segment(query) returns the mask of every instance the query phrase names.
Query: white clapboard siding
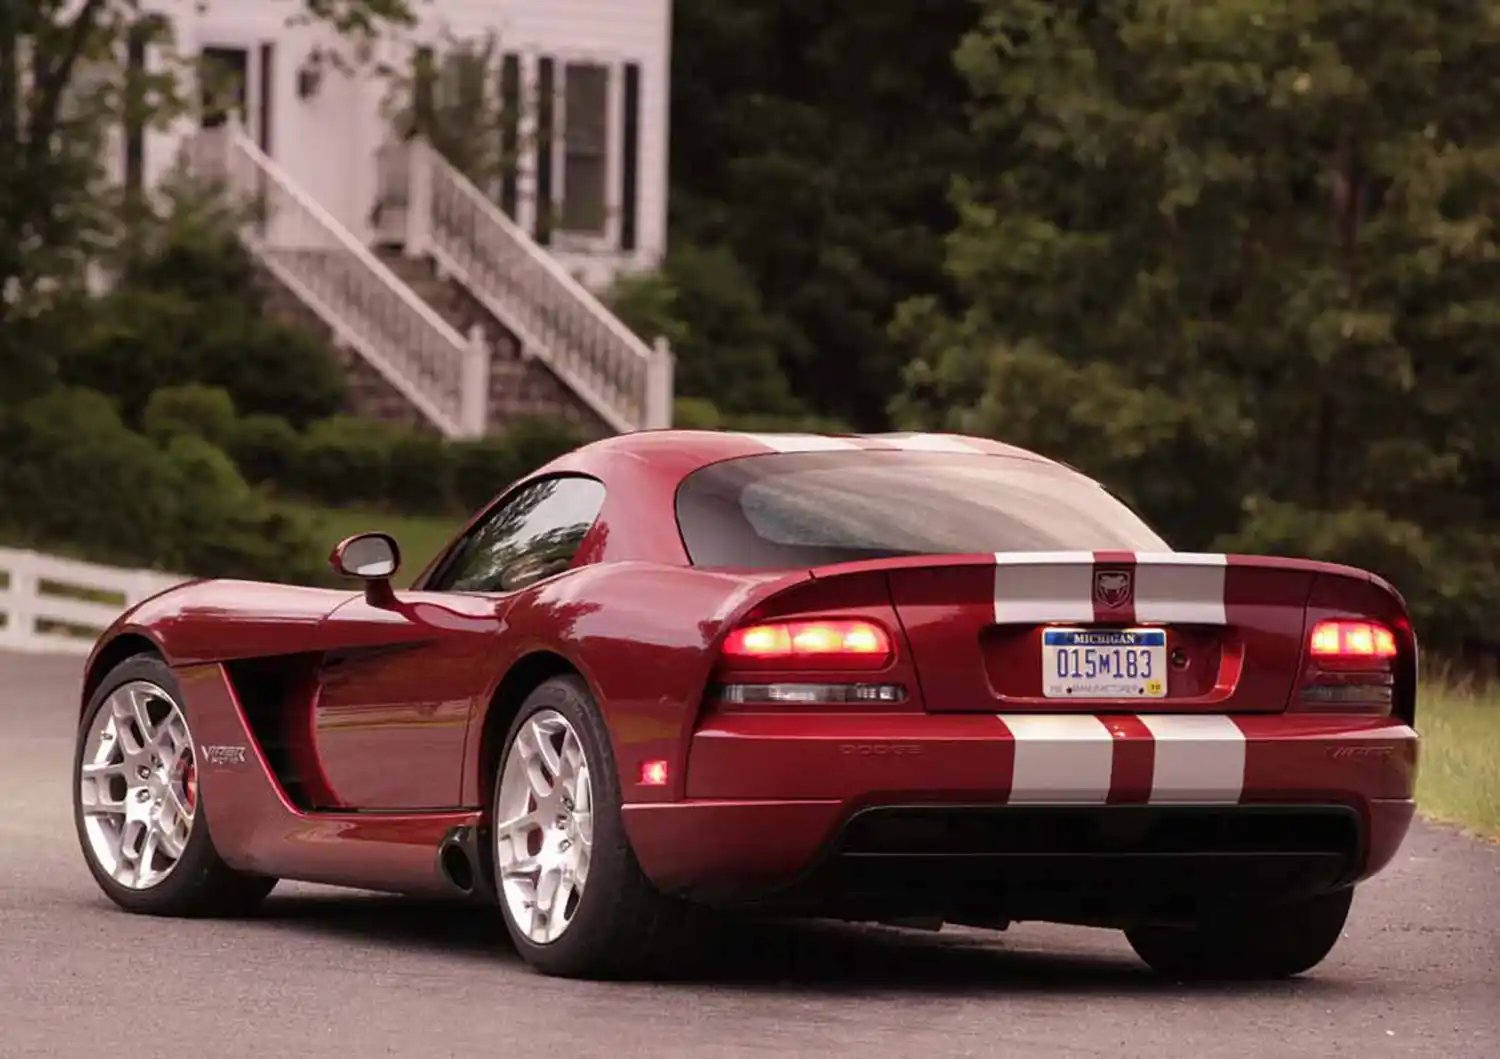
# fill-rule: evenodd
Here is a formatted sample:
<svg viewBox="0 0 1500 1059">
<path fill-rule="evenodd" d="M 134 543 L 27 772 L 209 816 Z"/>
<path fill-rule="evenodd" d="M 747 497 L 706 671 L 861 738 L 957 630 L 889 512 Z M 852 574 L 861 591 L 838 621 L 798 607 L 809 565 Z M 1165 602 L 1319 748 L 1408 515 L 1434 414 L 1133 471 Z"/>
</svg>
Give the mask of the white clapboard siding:
<svg viewBox="0 0 1500 1059">
<path fill-rule="evenodd" d="M 27 652 L 88 654 L 98 637 L 125 609 L 146 598 L 187 579 L 181 576 L 146 570 L 132 570 L 60 558 L 33 551 L 0 548 L 0 649 Z"/>
</svg>

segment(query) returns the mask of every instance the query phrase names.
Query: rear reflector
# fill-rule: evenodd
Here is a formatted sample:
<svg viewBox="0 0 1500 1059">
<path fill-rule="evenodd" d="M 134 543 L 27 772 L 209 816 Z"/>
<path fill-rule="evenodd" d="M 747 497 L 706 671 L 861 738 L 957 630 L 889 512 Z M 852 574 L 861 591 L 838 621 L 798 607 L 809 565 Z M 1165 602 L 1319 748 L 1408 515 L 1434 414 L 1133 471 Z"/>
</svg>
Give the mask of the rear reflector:
<svg viewBox="0 0 1500 1059">
<path fill-rule="evenodd" d="M 852 684 L 770 683 L 766 684 L 732 684 L 722 686 L 719 690 L 720 701 L 741 705 L 763 704 L 770 705 L 834 705 L 902 702 L 906 697 L 906 689 L 900 685 L 886 684 Z"/>
<path fill-rule="evenodd" d="M 776 661 L 794 665 L 822 660 L 865 668 L 881 668 L 891 655 L 891 641 L 885 630 L 871 622 L 860 620 L 829 620 L 785 622 L 761 624 L 733 630 L 726 639 L 723 649 L 726 658 L 737 661 Z"/>
<path fill-rule="evenodd" d="M 664 760 L 650 760 L 641 763 L 639 783 L 644 786 L 660 787 L 667 784 L 669 775 L 668 762 Z"/>
</svg>

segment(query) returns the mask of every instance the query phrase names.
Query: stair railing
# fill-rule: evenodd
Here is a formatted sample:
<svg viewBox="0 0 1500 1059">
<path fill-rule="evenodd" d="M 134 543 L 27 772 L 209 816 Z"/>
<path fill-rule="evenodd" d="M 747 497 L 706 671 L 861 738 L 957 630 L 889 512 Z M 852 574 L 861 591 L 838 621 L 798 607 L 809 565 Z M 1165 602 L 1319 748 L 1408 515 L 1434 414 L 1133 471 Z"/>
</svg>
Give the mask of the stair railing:
<svg viewBox="0 0 1500 1059">
<path fill-rule="evenodd" d="M 400 239 L 411 257 L 429 256 L 471 292 L 519 341 L 524 355 L 539 359 L 612 428 L 620 432 L 671 426 L 674 366 L 671 352 L 663 338 L 648 346 L 552 256 L 423 139 L 417 139 L 384 147 L 379 164 L 383 238 Z"/>
<path fill-rule="evenodd" d="M 450 438 L 485 434 L 489 401 L 489 352 L 479 331 L 466 337 L 455 329 L 286 174 L 234 123 L 197 131 L 188 144 L 188 163 L 196 177 L 220 185 L 233 199 L 246 204 L 251 214 L 243 229 L 244 242 L 269 271 L 332 330 L 336 338 L 354 349 L 433 425 Z"/>
</svg>

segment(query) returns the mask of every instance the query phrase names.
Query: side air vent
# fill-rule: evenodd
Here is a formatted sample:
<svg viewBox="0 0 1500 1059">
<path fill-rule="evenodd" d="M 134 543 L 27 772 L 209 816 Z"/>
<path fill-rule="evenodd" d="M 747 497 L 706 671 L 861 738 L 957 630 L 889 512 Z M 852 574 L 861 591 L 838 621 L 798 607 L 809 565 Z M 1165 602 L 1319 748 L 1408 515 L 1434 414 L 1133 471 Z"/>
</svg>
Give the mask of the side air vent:
<svg viewBox="0 0 1500 1059">
<path fill-rule="evenodd" d="M 225 669 L 246 716 L 250 730 L 286 799 L 296 808 L 306 811 L 327 807 L 323 785 L 305 767 L 313 752 L 310 740 L 310 712 L 316 687 L 317 654 L 226 662 Z"/>
</svg>

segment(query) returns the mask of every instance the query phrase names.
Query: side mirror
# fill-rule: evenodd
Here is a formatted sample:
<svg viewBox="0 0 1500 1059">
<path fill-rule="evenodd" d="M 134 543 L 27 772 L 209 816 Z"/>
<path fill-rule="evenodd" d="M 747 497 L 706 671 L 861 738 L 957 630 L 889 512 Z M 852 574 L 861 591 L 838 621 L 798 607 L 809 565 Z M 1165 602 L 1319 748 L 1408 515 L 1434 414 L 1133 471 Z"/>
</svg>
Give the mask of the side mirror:
<svg viewBox="0 0 1500 1059">
<path fill-rule="evenodd" d="M 386 533 L 370 532 L 355 535 L 341 541 L 330 554 L 329 561 L 333 570 L 341 576 L 362 579 L 366 585 L 366 598 L 373 605 L 385 605 L 395 601 L 390 579 L 400 567 L 400 549 L 395 539 Z"/>
</svg>

